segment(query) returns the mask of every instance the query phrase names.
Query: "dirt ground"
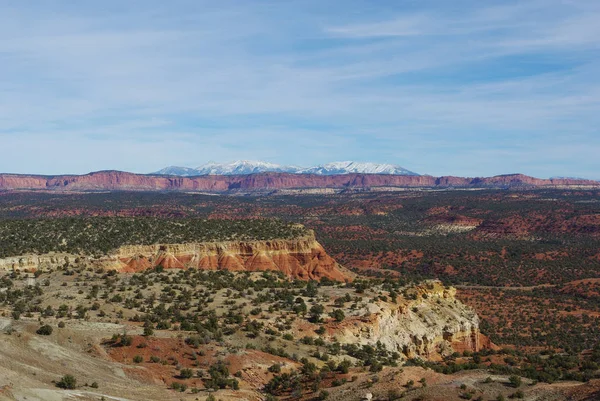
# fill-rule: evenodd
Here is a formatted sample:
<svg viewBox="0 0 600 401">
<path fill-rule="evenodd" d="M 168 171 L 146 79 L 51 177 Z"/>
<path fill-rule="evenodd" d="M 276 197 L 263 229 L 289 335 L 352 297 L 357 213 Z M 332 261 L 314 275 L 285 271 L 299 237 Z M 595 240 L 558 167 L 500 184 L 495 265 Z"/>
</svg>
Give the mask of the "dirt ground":
<svg viewBox="0 0 600 401">
<path fill-rule="evenodd" d="M 147 368 L 132 366 L 111 358 L 100 344 L 103 339 L 109 338 L 116 332 L 122 332 L 125 326 L 81 321 L 60 330 L 55 330 L 51 336 L 36 336 L 37 321 L 20 320 L 16 322 L 6 318 L 0 318 L 0 400 L 54 401 L 75 400 L 137 401 L 142 400 L 156 401 L 169 400 L 205 400 L 209 393 L 187 394 L 179 393 L 168 389 L 167 385 L 146 379 L 154 376 Z M 235 394 L 231 391 L 220 391 L 218 397 L 224 400 L 260 400 L 259 396 L 254 392 L 242 389 Z M 77 380 L 77 390 L 63 390 L 56 387 L 55 383 L 65 374 L 72 374 Z M 98 383 L 98 388 L 90 387 L 93 382 Z M 132 332 L 137 329 L 131 326 L 127 331 Z"/>
<path fill-rule="evenodd" d="M 100 344 L 113 334 L 127 330 L 129 334 L 138 331 L 140 327 L 80 321 L 75 322 L 49 336 L 36 335 L 37 321 L 27 319 L 16 321 L 0 317 L 0 400 L 54 401 L 71 400 L 112 400 L 117 401 L 158 400 L 205 400 L 210 394 L 201 390 L 198 394 L 181 393 L 168 389 L 168 372 L 161 372 L 162 365 L 130 362 L 133 355 L 120 349 L 108 349 Z M 494 400 L 501 394 L 507 399 L 517 390 L 509 386 L 507 376 L 491 375 L 484 371 L 464 371 L 449 376 L 419 367 L 387 368 L 375 374 L 354 367 L 348 375 L 346 383 L 335 387 L 328 383 L 329 401 L 358 401 L 370 393 L 374 400 L 389 400 L 393 394 L 399 400 L 421 400 L 425 401 L 460 400 L 471 394 L 471 399 Z M 263 367 L 276 363 L 292 362 L 259 351 L 249 350 L 228 357 L 231 368 L 240 372 L 242 385 L 239 391 L 221 390 L 215 395 L 223 401 L 235 400 L 262 401 L 264 397 L 256 389 L 269 378 Z M 600 400 L 600 379 L 588 383 L 564 382 L 553 384 L 531 384 L 526 379 L 521 387 L 526 400 L 534 401 Z M 162 349 L 166 355 L 173 350 L 184 346 L 180 338 L 152 338 L 145 349 Z M 65 373 L 76 376 L 78 385 L 76 390 L 61 390 L 54 385 Z M 208 352 L 205 357 L 207 363 L 214 357 Z M 98 383 L 98 388 L 90 387 L 93 382 Z M 142 337 L 133 336 L 138 342 Z M 306 395 L 306 400 L 315 398 Z"/>
</svg>

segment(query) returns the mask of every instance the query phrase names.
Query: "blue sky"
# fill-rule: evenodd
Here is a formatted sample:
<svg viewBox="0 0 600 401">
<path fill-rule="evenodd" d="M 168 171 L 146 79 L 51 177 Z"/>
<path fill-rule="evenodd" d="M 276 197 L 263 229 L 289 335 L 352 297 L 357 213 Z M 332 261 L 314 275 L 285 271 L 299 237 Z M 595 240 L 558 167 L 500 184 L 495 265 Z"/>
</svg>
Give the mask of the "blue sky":
<svg viewBox="0 0 600 401">
<path fill-rule="evenodd" d="M 351 160 L 395 163 L 425 174 L 473 176 L 520 172 L 540 177 L 573 176 L 600 179 L 600 0 L 446 1 L 273 0 L 269 1 L 113 1 L 91 2 L 53 1 L 33 2 L 0 0 L 0 171 L 22 173 L 84 173 L 105 168 L 147 173 L 171 164 L 194 167 L 210 160 L 254 159 L 307 166 L 332 161 Z"/>
</svg>

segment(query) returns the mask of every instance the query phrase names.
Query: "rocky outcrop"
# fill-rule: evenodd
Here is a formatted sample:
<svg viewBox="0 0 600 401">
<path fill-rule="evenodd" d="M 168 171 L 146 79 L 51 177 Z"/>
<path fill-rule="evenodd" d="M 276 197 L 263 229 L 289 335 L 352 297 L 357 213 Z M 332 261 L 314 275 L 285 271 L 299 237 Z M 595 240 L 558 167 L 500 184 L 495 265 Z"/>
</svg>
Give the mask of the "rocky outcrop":
<svg viewBox="0 0 600 401">
<path fill-rule="evenodd" d="M 466 350 L 474 352 L 494 346 L 479 330 L 479 318 L 475 312 L 455 298 L 456 290 L 452 287 L 445 287 L 438 281 L 428 281 L 407 291 L 404 299 L 399 298 L 398 303 L 381 301 L 369 303 L 354 315 L 337 324 L 333 324 L 330 328 L 329 334 L 343 343 L 367 344 L 374 345 L 380 342 L 389 350 L 399 352 L 407 358 L 420 357 L 430 360 L 434 360 L 457 351 L 462 352 Z"/>
<path fill-rule="evenodd" d="M 103 171 L 80 175 L 49 176 L 0 174 L 0 190 L 45 190 L 69 192 L 118 190 L 129 191 L 189 191 L 221 193 L 235 191 L 264 191 L 317 188 L 324 189 L 363 189 L 389 187 L 406 188 L 584 188 L 600 188 L 600 181 L 573 179 L 539 179 L 519 174 L 480 178 L 387 175 L 381 174 L 349 174 L 325 176 L 318 175 L 279 173 L 266 173 L 237 176 L 208 176 L 186 177 L 136 174 L 116 171 Z"/>
<path fill-rule="evenodd" d="M 29 255 L 0 259 L 0 269 L 33 270 L 58 267 L 75 261 L 95 264 L 122 272 L 137 272 L 160 266 L 167 269 L 173 268 L 188 269 L 247 271 L 280 271 L 289 277 L 305 280 L 319 280 L 326 278 L 337 281 L 351 281 L 351 274 L 339 266 L 335 260 L 328 255 L 311 232 L 305 236 L 290 240 L 208 242 L 181 244 L 161 244 L 142 246 L 123 246 L 111 255 L 97 259 L 76 255 L 63 254 Z"/>
<path fill-rule="evenodd" d="M 147 246 L 125 246 L 120 248 L 113 260 L 113 265 L 117 270 L 127 272 L 134 272 L 157 266 L 161 266 L 165 268 L 189 268 L 211 270 L 224 269 L 234 271 L 281 271 L 287 276 L 304 280 L 319 280 L 325 277 L 337 281 L 345 281 L 350 279 L 349 275 L 343 272 L 334 259 L 330 257 L 311 234 L 300 239 L 288 240 L 255 241 L 243 242 L 210 242 L 186 244 L 155 245 Z"/>
<path fill-rule="evenodd" d="M 86 258 L 66 253 L 50 253 L 52 254 L 35 255 L 33 254 L 0 258 L 0 270 L 12 270 L 31 271 L 49 269 L 54 269 L 65 265 L 76 260 L 81 260 Z"/>
</svg>

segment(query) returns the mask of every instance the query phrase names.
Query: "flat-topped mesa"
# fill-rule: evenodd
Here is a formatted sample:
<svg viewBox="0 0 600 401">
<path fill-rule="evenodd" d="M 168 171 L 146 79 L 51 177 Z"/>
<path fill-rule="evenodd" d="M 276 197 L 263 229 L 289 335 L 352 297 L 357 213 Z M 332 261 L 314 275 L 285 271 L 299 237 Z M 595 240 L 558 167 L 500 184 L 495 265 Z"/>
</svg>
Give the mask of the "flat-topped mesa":
<svg viewBox="0 0 600 401">
<path fill-rule="evenodd" d="M 515 174 L 476 178 L 445 176 L 439 177 L 411 175 L 371 174 L 356 173 L 333 175 L 296 174 L 273 172 L 245 175 L 215 175 L 187 177 L 160 175 L 147 175 L 116 171 L 100 171 L 82 175 L 41 176 L 37 175 L 0 174 L 0 190 L 37 190 L 62 192 L 97 191 L 192 191 L 222 193 L 242 191 L 266 191 L 292 189 L 308 189 L 313 188 L 342 190 L 350 188 L 357 189 L 384 188 L 548 188 L 600 188 L 600 181 L 581 179 L 562 178 L 540 179 L 519 174 Z"/>
<path fill-rule="evenodd" d="M 320 280 L 324 278 L 336 281 L 347 281 L 351 279 L 350 274 L 344 273 L 336 261 L 327 254 L 323 248 L 315 239 L 314 234 L 310 233 L 299 238 L 284 240 L 206 242 L 182 244 L 160 244 L 144 246 L 123 246 L 119 248 L 113 258 L 114 262 L 112 266 L 119 271 L 126 272 L 135 272 L 160 266 L 164 268 L 171 268 L 215 270 L 219 269 L 235 271 L 280 271 L 289 277 L 305 280 Z"/>
<path fill-rule="evenodd" d="M 320 280 L 324 278 L 343 282 L 352 280 L 351 273 L 345 271 L 324 249 L 316 240 L 313 232 L 309 230 L 306 234 L 294 239 L 243 241 L 202 242 L 179 244 L 125 245 L 108 255 L 97 259 L 64 253 L 14 256 L 0 259 L 0 269 L 35 270 L 39 269 L 56 268 L 77 259 L 121 272 L 137 272 L 157 267 L 170 268 L 214 270 L 249 271 L 280 271 L 288 277 L 303 280 Z"/>
<path fill-rule="evenodd" d="M 407 358 L 418 357 L 434 361 L 454 352 L 470 351 L 474 352 L 487 348 L 496 347 L 479 330 L 479 318 L 475 312 L 455 298 L 456 288 L 446 287 L 439 281 L 431 280 L 405 291 L 404 298 L 399 297 L 397 303 L 380 301 L 369 303 L 363 308 L 340 323 L 331 324 L 328 331 L 332 338 L 337 338 L 340 342 L 348 343 L 376 345 L 380 341 L 388 350 L 399 352 Z"/>
</svg>

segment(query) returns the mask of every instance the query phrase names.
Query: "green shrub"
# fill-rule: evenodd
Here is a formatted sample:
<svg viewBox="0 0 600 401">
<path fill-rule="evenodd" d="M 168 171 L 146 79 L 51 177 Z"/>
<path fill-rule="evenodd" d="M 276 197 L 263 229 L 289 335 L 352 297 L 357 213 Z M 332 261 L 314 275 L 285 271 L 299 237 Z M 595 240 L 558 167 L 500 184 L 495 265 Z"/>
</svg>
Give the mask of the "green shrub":
<svg viewBox="0 0 600 401">
<path fill-rule="evenodd" d="M 39 335 L 51 335 L 53 331 L 53 328 L 49 325 L 44 325 L 37 329 L 36 333 Z"/>
<path fill-rule="evenodd" d="M 62 377 L 60 381 L 56 383 L 56 386 L 63 389 L 75 389 L 76 387 L 76 381 L 75 377 L 69 374 L 67 374 Z"/>
<path fill-rule="evenodd" d="M 515 375 L 511 375 L 509 378 L 509 382 L 511 386 L 517 388 L 521 386 L 522 382 L 521 378 L 519 376 Z"/>
</svg>

